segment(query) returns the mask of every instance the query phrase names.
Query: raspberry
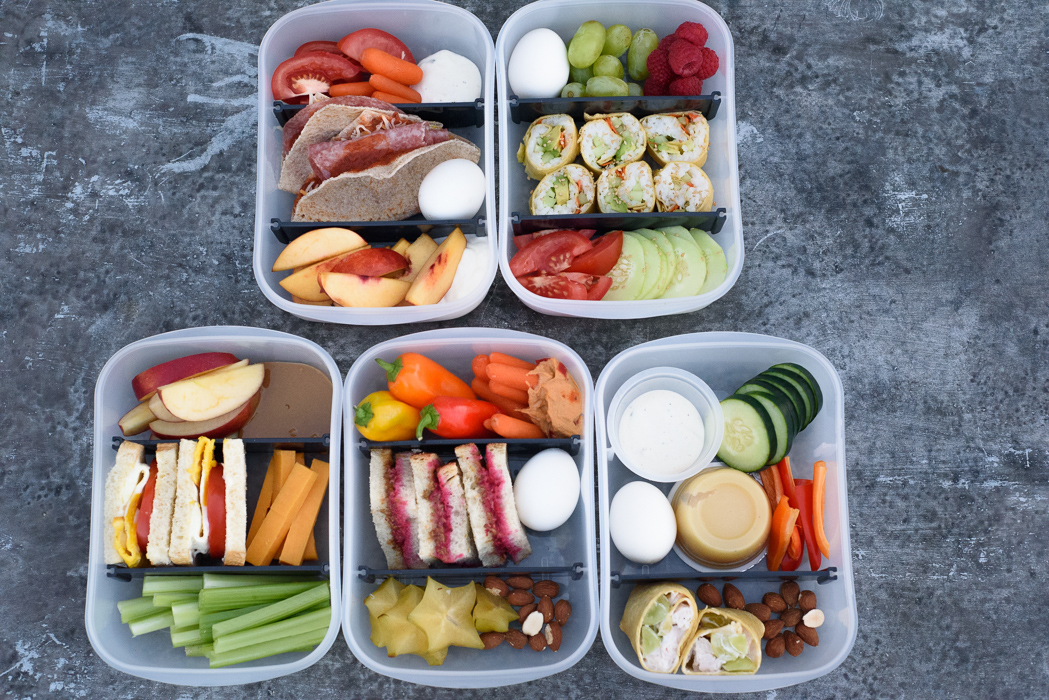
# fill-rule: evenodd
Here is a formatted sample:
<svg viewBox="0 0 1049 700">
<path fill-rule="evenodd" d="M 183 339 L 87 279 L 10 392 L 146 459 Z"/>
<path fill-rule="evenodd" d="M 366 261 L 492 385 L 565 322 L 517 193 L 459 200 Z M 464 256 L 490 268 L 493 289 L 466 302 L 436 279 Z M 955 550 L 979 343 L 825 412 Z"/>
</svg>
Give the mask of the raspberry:
<svg viewBox="0 0 1049 700">
<path fill-rule="evenodd" d="M 713 76 L 717 72 L 719 65 L 719 60 L 716 52 L 709 48 L 705 47 L 699 50 L 702 52 L 702 60 L 700 65 L 696 71 L 694 77 L 705 80 Z"/>
<path fill-rule="evenodd" d="M 699 69 L 703 61 L 702 49 L 685 40 L 678 40 L 671 44 L 668 59 L 671 70 L 679 77 L 688 77 L 694 75 Z"/>
<path fill-rule="evenodd" d="M 658 48 L 651 52 L 647 58 L 646 66 L 649 72 L 649 79 L 654 79 L 656 82 L 666 86 L 674 76 L 673 75 L 668 60 L 667 52 Z"/>
<path fill-rule="evenodd" d="M 670 95 L 679 96 L 692 96 L 702 94 L 702 89 L 703 81 L 695 76 L 678 78 L 670 83 L 668 89 Z"/>
<path fill-rule="evenodd" d="M 658 50 L 669 51 L 670 45 L 674 42 L 679 38 L 675 33 L 667 35 L 660 40 L 657 47 Z"/>
<path fill-rule="evenodd" d="M 659 96 L 668 94 L 668 87 L 666 82 L 660 82 L 651 77 L 646 79 L 643 86 L 644 96 Z"/>
<path fill-rule="evenodd" d="M 698 47 L 704 47 L 708 37 L 708 32 L 702 24 L 691 22 L 684 22 L 679 26 L 675 32 L 677 38 L 686 40 Z"/>
</svg>

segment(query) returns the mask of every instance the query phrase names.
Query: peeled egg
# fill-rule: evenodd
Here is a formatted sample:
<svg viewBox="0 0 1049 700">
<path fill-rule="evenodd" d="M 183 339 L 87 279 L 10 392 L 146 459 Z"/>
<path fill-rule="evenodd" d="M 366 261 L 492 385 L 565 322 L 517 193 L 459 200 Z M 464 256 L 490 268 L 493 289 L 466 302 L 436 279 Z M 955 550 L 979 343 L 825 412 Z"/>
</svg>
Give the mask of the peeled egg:
<svg viewBox="0 0 1049 700">
<path fill-rule="evenodd" d="M 569 75 L 569 65 L 566 46 L 561 38 L 551 30 L 544 27 L 529 32 L 520 39 L 514 48 L 507 67 L 507 76 L 512 92 L 521 98 L 541 98 L 558 97 L 563 87 L 567 84 Z"/>
<path fill-rule="evenodd" d="M 539 531 L 553 530 L 566 522 L 575 510 L 580 494 L 580 481 L 577 464 L 567 452 L 557 448 L 550 448 L 540 452 L 527 461 L 518 474 L 514 484 L 515 500 L 520 520 L 528 528 Z"/>
<path fill-rule="evenodd" d="M 485 176 L 481 168 L 471 161 L 464 159 L 452 159 L 440 163 L 427 174 L 420 185 L 418 196 L 420 210 L 427 220 L 459 220 L 472 218 L 477 212 L 485 198 L 486 192 Z"/>
<path fill-rule="evenodd" d="M 662 560 L 672 550 L 677 532 L 675 513 L 667 497 L 655 486 L 647 482 L 635 481 L 625 485 L 615 494 L 609 509 L 609 530 L 611 538 L 616 547 L 627 559 L 640 564 L 653 564 Z"/>
</svg>

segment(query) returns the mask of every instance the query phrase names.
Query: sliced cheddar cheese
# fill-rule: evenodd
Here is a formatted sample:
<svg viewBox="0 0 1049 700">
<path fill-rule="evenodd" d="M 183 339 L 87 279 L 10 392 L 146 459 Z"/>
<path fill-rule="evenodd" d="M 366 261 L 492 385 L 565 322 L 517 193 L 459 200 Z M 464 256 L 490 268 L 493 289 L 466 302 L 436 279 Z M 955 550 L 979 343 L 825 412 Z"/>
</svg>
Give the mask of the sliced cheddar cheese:
<svg viewBox="0 0 1049 700">
<path fill-rule="evenodd" d="M 256 566 L 269 565 L 279 550 L 296 516 L 309 495 L 313 485 L 317 480 L 317 473 L 301 465 L 295 464 L 286 481 L 274 499 L 271 507 L 263 523 L 247 551 L 247 562 Z"/>
<path fill-rule="evenodd" d="M 314 459 L 310 470 L 316 474 L 316 478 L 307 497 L 288 531 L 279 559 L 282 564 L 297 566 L 302 563 L 307 544 L 320 510 L 327 486 L 329 474 L 329 463 L 320 460 Z"/>
<path fill-rule="evenodd" d="M 271 504 L 273 495 L 277 469 L 276 465 L 279 460 L 276 450 L 270 461 L 248 531 L 247 542 L 249 546 L 262 524 Z"/>
</svg>

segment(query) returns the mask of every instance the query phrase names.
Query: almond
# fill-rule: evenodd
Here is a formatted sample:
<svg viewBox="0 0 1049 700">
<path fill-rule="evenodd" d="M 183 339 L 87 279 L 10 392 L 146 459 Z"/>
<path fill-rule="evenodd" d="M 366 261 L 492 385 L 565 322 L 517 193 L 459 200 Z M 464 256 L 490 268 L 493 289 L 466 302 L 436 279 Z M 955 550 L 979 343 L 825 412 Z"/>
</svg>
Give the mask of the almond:
<svg viewBox="0 0 1049 700">
<path fill-rule="evenodd" d="M 540 600 L 537 607 L 538 612 L 542 613 L 543 617 L 544 623 L 548 623 L 554 618 L 554 606 L 552 600 L 549 596 L 543 596 Z"/>
<path fill-rule="evenodd" d="M 814 629 L 819 627 L 825 622 L 825 615 L 820 609 L 813 609 L 803 615 L 802 620 L 807 627 Z"/>
<path fill-rule="evenodd" d="M 567 622 L 572 612 L 572 607 L 569 601 L 563 599 L 556 602 L 554 609 L 554 618 L 562 628 Z"/>
<path fill-rule="evenodd" d="M 784 626 L 781 620 L 773 620 L 771 619 L 764 622 L 764 633 L 763 638 L 769 640 L 779 635 L 783 631 Z"/>
<path fill-rule="evenodd" d="M 561 645 L 563 634 L 560 626 L 555 620 L 546 625 L 544 634 L 547 644 L 551 651 L 556 652 L 558 651 Z"/>
<path fill-rule="evenodd" d="M 506 599 L 513 606 L 517 607 L 527 605 L 534 601 L 534 597 L 530 591 L 518 589 L 513 589 L 508 595 Z"/>
<path fill-rule="evenodd" d="M 793 627 L 801 621 L 802 617 L 801 611 L 796 608 L 791 608 L 780 613 L 779 618 L 783 623 L 785 627 Z"/>
<path fill-rule="evenodd" d="M 507 643 L 512 647 L 516 649 L 523 649 L 528 643 L 528 638 L 522 631 L 515 629 L 509 629 L 505 635 Z"/>
<path fill-rule="evenodd" d="M 732 584 L 726 583 L 723 587 L 722 594 L 725 606 L 730 608 L 743 610 L 745 606 L 745 600 L 741 592 Z"/>
<path fill-rule="evenodd" d="M 547 648 L 547 641 L 544 635 L 537 633 L 528 638 L 528 644 L 533 651 L 540 652 Z"/>
<path fill-rule="evenodd" d="M 538 634 L 542 628 L 543 622 L 543 618 L 542 613 L 535 611 L 531 612 L 522 624 L 522 632 L 526 635 L 530 637 Z"/>
<path fill-rule="evenodd" d="M 817 631 L 803 623 L 798 623 L 794 629 L 795 633 L 807 644 L 814 647 L 818 646 L 819 640 Z"/>
<path fill-rule="evenodd" d="M 785 650 L 785 641 L 783 635 L 778 635 L 768 640 L 765 649 L 765 654 L 770 658 L 777 658 L 782 656 Z"/>
<path fill-rule="evenodd" d="M 745 605 L 744 609 L 756 617 L 759 621 L 764 622 L 768 621 L 771 616 L 771 609 L 766 605 L 762 603 L 750 603 Z"/>
<path fill-rule="evenodd" d="M 532 587 L 532 593 L 538 597 L 548 596 L 551 598 L 557 597 L 559 590 L 559 584 L 550 580 L 542 580 L 535 583 Z"/>
<path fill-rule="evenodd" d="M 787 653 L 794 657 L 798 656 L 802 653 L 804 646 L 804 642 L 796 633 L 789 631 L 783 633 L 785 648 Z"/>
<path fill-rule="evenodd" d="M 780 594 L 783 598 L 788 606 L 792 607 L 797 605 L 800 592 L 800 585 L 795 581 L 784 581 L 780 587 Z"/>
<path fill-rule="evenodd" d="M 503 642 L 506 637 L 505 633 L 495 632 L 488 632 L 480 635 L 480 638 L 486 650 L 496 648 Z"/>
<path fill-rule="evenodd" d="M 522 576 L 517 576 L 508 577 L 507 582 L 512 588 L 528 590 L 532 588 L 533 584 L 533 580 L 527 576 Z"/>
<path fill-rule="evenodd" d="M 801 609 L 802 613 L 806 613 L 818 607 L 815 593 L 810 590 L 805 590 L 800 593 L 798 607 Z"/>
<path fill-rule="evenodd" d="M 510 592 L 510 586 L 503 580 L 495 576 L 489 576 L 484 579 L 483 586 L 484 588 L 494 595 L 504 598 L 506 598 Z"/>
<path fill-rule="evenodd" d="M 537 610 L 537 604 L 531 602 L 530 604 L 522 606 L 519 611 L 519 622 L 523 624 L 526 618 L 533 612 Z"/>
<path fill-rule="evenodd" d="M 780 613 L 787 609 L 787 605 L 783 597 L 777 593 L 769 592 L 764 595 L 762 599 L 762 603 L 770 608 L 772 612 Z"/>
<path fill-rule="evenodd" d="M 701 602 L 710 607 L 722 607 L 722 596 L 712 584 L 708 583 L 704 583 L 698 588 L 696 593 L 697 597 Z"/>
</svg>

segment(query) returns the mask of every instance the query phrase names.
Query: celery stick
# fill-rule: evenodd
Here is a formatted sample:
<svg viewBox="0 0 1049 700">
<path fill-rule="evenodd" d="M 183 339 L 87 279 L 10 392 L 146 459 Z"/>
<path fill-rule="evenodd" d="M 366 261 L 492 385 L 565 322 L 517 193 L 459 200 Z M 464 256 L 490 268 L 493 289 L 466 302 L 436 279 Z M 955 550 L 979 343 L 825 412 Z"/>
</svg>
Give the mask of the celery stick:
<svg viewBox="0 0 1049 700">
<path fill-rule="evenodd" d="M 144 617 L 130 622 L 129 626 L 133 636 L 134 637 L 147 633 L 164 629 L 173 626 L 173 617 L 170 609 L 164 609 L 150 616 Z"/>
<path fill-rule="evenodd" d="M 315 631 L 249 646 L 224 653 L 215 652 L 209 657 L 211 669 L 259 659 L 278 654 L 287 652 L 313 648 L 323 640 L 326 634 L 326 629 Z"/>
<path fill-rule="evenodd" d="M 213 644 L 202 644 L 200 645 L 189 645 L 185 647 L 187 657 L 201 657 L 210 656 L 213 652 Z"/>
<path fill-rule="evenodd" d="M 217 638 L 224 635 L 277 621 L 300 612 L 322 600 L 330 600 L 330 593 L 328 583 L 323 582 L 306 591 L 267 606 L 260 610 L 253 612 L 215 624 L 213 628 L 213 635 Z"/>
<path fill-rule="evenodd" d="M 201 575 L 188 576 L 150 575 L 143 578 L 143 595 L 154 595 L 158 593 L 190 593 L 200 591 L 204 585 Z"/>
<path fill-rule="evenodd" d="M 281 600 L 323 584 L 316 582 L 271 584 L 228 588 L 201 589 L 199 596 L 199 607 L 202 612 L 211 612 L 249 606 L 262 603 L 271 603 Z"/>
<path fill-rule="evenodd" d="M 289 618 L 273 623 L 221 636 L 214 641 L 215 651 L 219 653 L 223 653 L 244 647 L 327 628 L 331 620 L 331 610 L 330 606 L 323 609 Z"/>
<path fill-rule="evenodd" d="M 209 632 L 215 623 L 230 619 L 261 609 L 266 605 L 258 605 L 245 608 L 240 608 L 200 614 L 198 621 L 198 626 Z"/>
<path fill-rule="evenodd" d="M 199 594 L 194 592 L 188 593 L 166 593 L 158 593 L 153 596 L 153 605 L 157 608 L 170 608 L 176 603 L 192 601 L 196 602 Z"/>
<path fill-rule="evenodd" d="M 141 597 L 127 600 L 118 601 L 117 606 L 121 616 L 121 622 L 126 623 L 146 616 L 155 614 L 158 611 L 154 608 L 152 597 Z"/>
<path fill-rule="evenodd" d="M 253 585 L 288 583 L 319 582 L 315 576 L 301 575 L 290 575 L 276 574 L 272 575 L 258 574 L 238 574 L 204 573 L 203 578 L 203 588 L 207 589 L 214 588 L 242 587 Z"/>
<path fill-rule="evenodd" d="M 197 627 L 191 627 L 182 629 L 172 628 L 171 633 L 172 646 L 176 648 L 194 644 L 201 644 L 205 642 L 203 638 L 201 630 Z"/>
<path fill-rule="evenodd" d="M 200 616 L 198 601 L 197 596 L 193 596 L 192 600 L 173 604 L 171 608 L 176 626 L 182 628 L 192 627 L 198 625 Z"/>
</svg>

